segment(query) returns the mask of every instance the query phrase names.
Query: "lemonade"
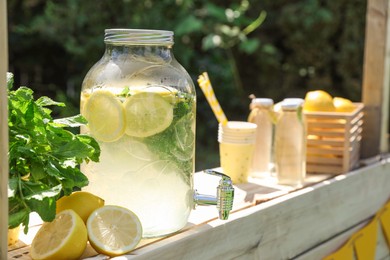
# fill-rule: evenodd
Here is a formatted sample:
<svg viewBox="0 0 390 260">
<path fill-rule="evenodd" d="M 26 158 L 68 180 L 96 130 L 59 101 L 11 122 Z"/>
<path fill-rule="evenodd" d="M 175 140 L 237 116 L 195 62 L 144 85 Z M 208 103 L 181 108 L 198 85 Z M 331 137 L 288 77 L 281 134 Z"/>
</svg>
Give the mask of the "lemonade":
<svg viewBox="0 0 390 260">
<path fill-rule="evenodd" d="M 156 237 L 174 232 L 182 228 L 187 222 L 188 215 L 193 207 L 192 175 L 194 167 L 195 121 L 195 95 L 168 86 L 151 85 L 147 86 L 103 87 L 97 86 L 84 90 L 81 95 L 81 112 L 89 122 L 88 128 L 83 128 L 82 132 L 90 134 L 99 142 L 101 150 L 100 163 L 91 162 L 82 166 L 82 170 L 89 180 L 89 185 L 84 189 L 104 199 L 106 205 L 118 205 L 128 208 L 138 216 L 142 224 L 143 237 Z"/>
<path fill-rule="evenodd" d="M 276 170 L 278 183 L 298 187 L 304 184 L 306 173 L 306 133 L 307 133 L 305 116 L 302 112 L 301 102 L 299 100 L 287 99 L 281 103 L 282 113 L 276 124 L 275 131 L 275 138 L 274 153 Z"/>
</svg>

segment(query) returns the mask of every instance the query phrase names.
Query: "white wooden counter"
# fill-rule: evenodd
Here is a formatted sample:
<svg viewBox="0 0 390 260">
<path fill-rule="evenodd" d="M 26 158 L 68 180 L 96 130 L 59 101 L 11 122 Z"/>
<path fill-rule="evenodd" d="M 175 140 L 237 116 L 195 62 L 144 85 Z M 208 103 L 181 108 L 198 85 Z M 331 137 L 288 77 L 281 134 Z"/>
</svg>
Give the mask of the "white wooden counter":
<svg viewBox="0 0 390 260">
<path fill-rule="evenodd" d="M 334 251 L 348 239 L 351 234 L 363 226 L 390 198 L 390 158 L 388 157 L 343 175 L 333 176 L 309 176 L 307 186 L 299 190 L 294 191 L 289 187 L 277 185 L 274 180 L 253 180 L 249 183 L 236 186 L 236 193 L 233 211 L 227 221 L 217 220 L 217 210 L 212 207 L 199 207 L 191 213 L 188 226 L 176 234 L 158 239 L 143 240 L 136 250 L 127 256 L 118 257 L 113 259 L 260 259 L 321 259 Z M 28 245 L 34 232 L 37 228 L 32 227 L 29 236 L 22 236 L 21 240 L 8 255 L 10 259 L 28 259 Z M 195 177 L 195 185 L 199 192 L 214 192 L 214 188 L 219 178 L 197 173 Z M 390 259 L 389 251 L 381 234 L 378 244 L 376 259 Z M 103 256 L 95 256 L 95 252 L 90 247 L 85 253 L 84 258 L 97 259 L 108 259 Z"/>
</svg>

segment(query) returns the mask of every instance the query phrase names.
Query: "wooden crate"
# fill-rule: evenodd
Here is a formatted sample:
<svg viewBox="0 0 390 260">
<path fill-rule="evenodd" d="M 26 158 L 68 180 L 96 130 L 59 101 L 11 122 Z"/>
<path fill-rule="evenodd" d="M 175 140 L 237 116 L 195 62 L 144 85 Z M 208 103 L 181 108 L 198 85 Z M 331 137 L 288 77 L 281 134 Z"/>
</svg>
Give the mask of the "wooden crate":
<svg viewBox="0 0 390 260">
<path fill-rule="evenodd" d="M 363 113 L 364 104 L 360 103 L 354 103 L 356 107 L 355 111 L 342 113 L 330 112 L 305 112 L 308 127 L 307 142 L 307 156 L 306 169 L 308 173 L 319 173 L 340 174 L 345 173 L 357 167 L 359 163 L 360 151 L 360 145 L 362 137 Z"/>
</svg>

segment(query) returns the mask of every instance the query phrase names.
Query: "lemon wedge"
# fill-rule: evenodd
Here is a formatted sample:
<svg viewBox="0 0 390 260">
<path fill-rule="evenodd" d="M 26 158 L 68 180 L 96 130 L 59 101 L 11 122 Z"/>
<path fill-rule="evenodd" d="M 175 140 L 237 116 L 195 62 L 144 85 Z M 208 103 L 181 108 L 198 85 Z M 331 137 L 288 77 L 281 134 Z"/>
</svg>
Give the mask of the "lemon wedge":
<svg viewBox="0 0 390 260">
<path fill-rule="evenodd" d="M 100 141 L 105 142 L 112 142 L 117 140 L 124 134 L 125 128 L 124 112 L 122 104 L 120 100 L 111 92 L 107 90 L 95 90 L 85 102 L 83 109 L 85 116 L 88 121 L 88 126 L 90 130 L 91 135 Z"/>
<path fill-rule="evenodd" d="M 58 214 L 52 222 L 45 222 L 38 231 L 32 242 L 30 251 L 32 259 L 48 260 L 73 259 L 79 259 L 83 253 L 87 245 L 88 236 L 86 227 L 82 219 L 72 210 L 65 210 Z"/>
<path fill-rule="evenodd" d="M 156 93 L 152 92 L 141 92 L 143 93 L 138 93 L 131 96 L 127 97 L 124 103 L 126 127 L 125 131 L 127 135 L 135 137 L 147 137 L 161 132 L 168 128 L 172 122 L 173 118 L 173 108 L 172 104 Z"/>
<path fill-rule="evenodd" d="M 317 111 L 327 112 L 331 112 L 335 111 L 335 106 L 334 108 L 332 96 L 328 93 L 322 90 L 316 90 L 314 91 L 310 91 L 306 93 L 304 106 L 304 110 L 312 112 Z"/>
<path fill-rule="evenodd" d="M 104 200 L 97 196 L 91 193 L 83 191 L 75 191 L 71 195 L 60 198 L 56 203 L 56 213 L 62 212 L 63 210 L 70 209 L 74 210 L 83 220 L 85 224 L 89 216 L 94 210 L 100 207 L 104 206 Z"/>
<path fill-rule="evenodd" d="M 87 223 L 87 227 L 90 245 L 98 252 L 110 256 L 115 256 L 122 255 L 134 249 L 140 241 L 142 237 L 142 227 L 139 218 L 131 211 L 123 207 L 111 205 L 107 205 L 97 209 L 89 216 Z"/>
<path fill-rule="evenodd" d="M 353 112 L 355 109 L 356 108 L 352 101 L 351 101 L 348 99 L 340 97 L 334 97 L 333 99 L 333 103 L 335 107 L 337 112 Z"/>
</svg>

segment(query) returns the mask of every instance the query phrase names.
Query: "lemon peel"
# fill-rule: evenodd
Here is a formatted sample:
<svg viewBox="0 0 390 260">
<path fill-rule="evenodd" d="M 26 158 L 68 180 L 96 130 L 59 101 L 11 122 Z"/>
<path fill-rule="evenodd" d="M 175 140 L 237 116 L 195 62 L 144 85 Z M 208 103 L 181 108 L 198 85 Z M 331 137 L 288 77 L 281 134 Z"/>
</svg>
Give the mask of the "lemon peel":
<svg viewBox="0 0 390 260">
<path fill-rule="evenodd" d="M 310 91 L 306 93 L 304 107 L 304 111 L 315 112 L 334 112 L 335 110 L 335 106 L 334 108 L 332 96 L 328 93 L 322 90 L 313 90 L 315 91 Z"/>
<path fill-rule="evenodd" d="M 353 102 L 348 99 L 340 97 L 334 97 L 333 99 L 333 103 L 337 112 L 352 112 L 354 111 L 356 107 L 353 103 Z"/>
<path fill-rule="evenodd" d="M 65 196 L 56 201 L 56 212 L 57 214 L 67 209 L 73 209 L 83 220 L 85 224 L 90 214 L 96 209 L 100 207 L 104 206 L 104 200 L 101 198 L 91 193 L 84 191 L 76 191 L 69 195 L 70 196 Z"/>
</svg>

